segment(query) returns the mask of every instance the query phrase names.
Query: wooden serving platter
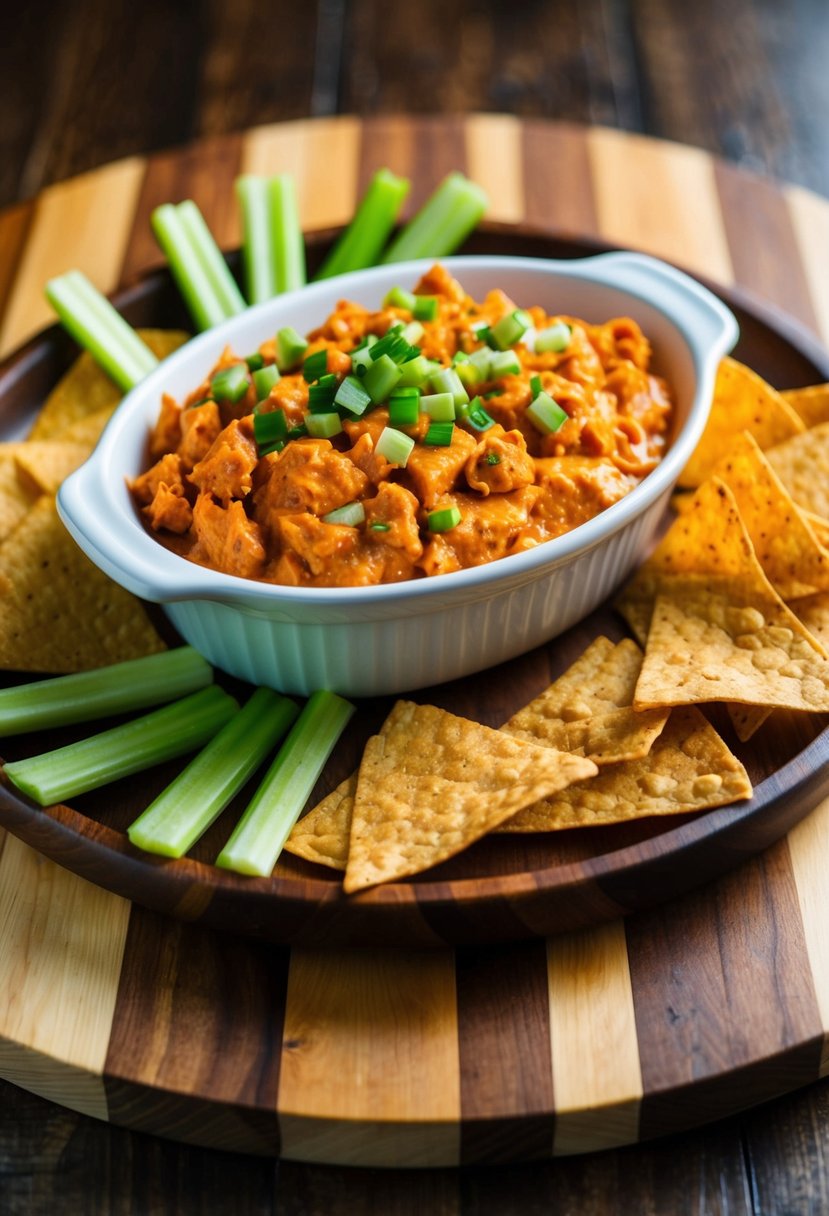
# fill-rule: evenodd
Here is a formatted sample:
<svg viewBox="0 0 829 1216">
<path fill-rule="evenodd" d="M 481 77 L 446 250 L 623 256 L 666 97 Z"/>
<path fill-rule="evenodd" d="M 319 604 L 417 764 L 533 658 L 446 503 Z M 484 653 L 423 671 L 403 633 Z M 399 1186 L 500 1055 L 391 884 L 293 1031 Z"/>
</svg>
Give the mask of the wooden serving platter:
<svg viewBox="0 0 829 1216">
<path fill-rule="evenodd" d="M 283 897 L 278 924 L 272 918 L 274 887 L 261 894 L 240 879 L 221 892 L 203 884 L 200 862 L 154 865 L 119 846 L 133 791 L 120 789 L 48 815 L 5 799 L 0 844 L 0 1074 L 52 1099 L 129 1126 L 204 1144 L 319 1161 L 402 1166 L 514 1160 L 620 1144 L 711 1119 L 824 1075 L 829 1014 L 829 939 L 822 899 L 829 841 L 829 801 L 802 818 L 822 797 L 826 741 L 777 715 L 747 758 L 763 801 L 692 820 L 556 841 L 492 842 L 414 883 L 371 894 L 346 932 L 336 896 L 314 890 L 325 878 L 301 865 L 274 880 L 316 901 L 314 915 Z M 829 232 L 829 206 L 725 169 L 699 153 L 620 135 L 473 116 L 457 123 L 387 120 L 291 124 L 140 163 L 126 162 L 51 193 L 0 227 L 9 295 L 1 333 L 9 346 L 43 320 L 37 296 L 43 278 L 72 264 L 84 265 L 105 289 L 146 269 L 152 257 L 144 226 L 152 204 L 194 193 L 226 246 L 236 237 L 226 204 L 238 167 L 297 171 L 309 228 L 323 229 L 344 219 L 345 206 L 315 190 L 314 164 L 333 155 L 352 194 L 377 163 L 418 174 L 418 197 L 449 167 L 469 168 L 490 189 L 496 222 L 480 239 L 489 250 L 568 255 L 603 240 L 647 248 L 715 281 L 742 310 L 743 357 L 780 386 L 826 378 L 825 356 L 805 330 L 758 309 L 734 284 L 780 301 L 803 324 L 827 339 L 829 310 L 819 275 L 820 235 Z M 435 701 L 497 725 L 562 667 L 598 627 L 620 636 L 621 624 L 608 615 L 518 664 L 434 691 Z M 8 429 L 18 428 L 69 357 L 69 346 L 54 333 L 28 346 L 7 368 L 0 389 Z M 176 323 L 175 304 L 163 279 L 150 278 L 123 297 L 131 320 Z M 697 891 L 621 920 L 618 912 L 651 905 L 742 861 L 739 869 Z M 115 207 L 122 237 L 95 240 L 87 223 Z M 353 727 L 330 781 L 349 768 L 361 739 Z M 241 941 L 207 927 L 207 918 L 252 935 Z M 501 945 L 500 940 L 555 931 L 558 936 Z M 371 951 L 339 948 L 345 939 L 375 942 Z M 8 270 L 17 237 L 23 240 L 15 276 Z M 254 940 L 255 935 L 294 941 L 290 949 Z M 760 232 L 769 257 L 752 256 Z M 169 919 L 128 899 L 173 913 Z M 477 943 L 441 949 L 446 940 Z"/>
</svg>

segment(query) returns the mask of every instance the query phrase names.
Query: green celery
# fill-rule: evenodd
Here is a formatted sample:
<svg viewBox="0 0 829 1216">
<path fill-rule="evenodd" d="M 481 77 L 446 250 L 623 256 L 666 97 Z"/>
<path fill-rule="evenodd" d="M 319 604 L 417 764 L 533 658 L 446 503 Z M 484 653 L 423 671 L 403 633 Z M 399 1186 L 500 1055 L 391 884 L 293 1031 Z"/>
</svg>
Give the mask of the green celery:
<svg viewBox="0 0 829 1216">
<path fill-rule="evenodd" d="M 240 873 L 265 877 L 269 875 L 331 752 L 355 709 L 352 704 L 331 692 L 323 690 L 314 693 L 310 698 L 216 862 L 218 866 Z"/>
<path fill-rule="evenodd" d="M 243 312 L 247 306 L 225 259 L 196 204 L 191 200 L 185 200 L 178 205 L 178 213 L 192 250 L 198 258 L 211 284 L 214 294 L 219 301 L 226 318 Z"/>
<path fill-rule="evenodd" d="M 272 249 L 268 179 L 261 176 L 246 174 L 236 179 L 235 188 L 241 211 L 243 239 L 242 248 L 242 258 L 247 296 L 251 304 L 261 303 L 277 295 L 275 269 Z"/>
<path fill-rule="evenodd" d="M 168 261 L 170 269 L 187 307 L 198 329 L 207 330 L 227 318 L 221 301 L 215 292 L 209 277 L 192 245 L 177 207 L 171 204 L 162 204 L 151 213 L 151 225 L 157 240 Z"/>
<path fill-rule="evenodd" d="M 182 646 L 168 651 L 92 670 L 42 680 L 0 690 L 0 738 L 131 711 L 170 701 L 206 686 L 213 681 L 213 669 L 192 647 Z"/>
<path fill-rule="evenodd" d="M 147 851 L 177 858 L 183 856 L 211 825 L 249 779 L 287 731 L 300 711 L 295 702 L 267 688 L 257 688 L 247 702 L 174 780 L 126 830 L 132 844 Z"/>
<path fill-rule="evenodd" d="M 214 684 L 149 714 L 76 743 L 26 759 L 6 764 L 4 771 L 14 785 L 42 805 L 48 805 L 101 786 L 191 751 L 207 742 L 229 719 L 238 707 L 237 702 Z"/>
<path fill-rule="evenodd" d="M 452 253 L 477 225 L 485 211 L 488 200 L 483 190 L 460 173 L 456 172 L 447 176 L 428 200 L 392 243 L 382 259 L 383 263 L 389 263 L 427 257 L 437 258 Z"/>
<path fill-rule="evenodd" d="M 351 222 L 330 253 L 317 273 L 316 278 L 325 278 L 375 265 L 379 261 L 383 249 L 392 231 L 401 207 L 410 187 L 409 181 L 396 176 L 387 169 L 383 168 L 376 172 Z"/>
<path fill-rule="evenodd" d="M 306 285 L 305 247 L 300 223 L 293 178 L 286 173 L 270 178 L 268 185 L 272 248 L 273 252 L 277 293 L 294 290 Z"/>
</svg>

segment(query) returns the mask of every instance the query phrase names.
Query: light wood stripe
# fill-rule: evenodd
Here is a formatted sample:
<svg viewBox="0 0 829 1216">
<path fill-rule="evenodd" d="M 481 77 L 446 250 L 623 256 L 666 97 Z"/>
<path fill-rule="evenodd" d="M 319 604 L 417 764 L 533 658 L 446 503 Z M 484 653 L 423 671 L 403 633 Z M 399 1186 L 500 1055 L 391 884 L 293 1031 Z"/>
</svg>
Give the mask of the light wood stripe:
<svg viewBox="0 0 829 1216">
<path fill-rule="evenodd" d="M 643 1089 L 631 983 L 623 921 L 615 921 L 584 932 L 565 935 L 549 940 L 547 950 L 552 1062 L 556 1117 L 553 1151 L 555 1155 L 597 1150 L 632 1142 L 637 1138 L 640 1103 Z"/>
<path fill-rule="evenodd" d="M 829 207 L 826 200 L 802 188 L 788 187 L 785 192 L 800 253 L 800 260 L 804 269 L 817 319 L 819 335 L 825 344 L 829 345 Z"/>
<path fill-rule="evenodd" d="M 54 321 L 54 315 L 43 295 L 43 288 L 49 278 L 74 268 L 82 269 L 97 287 L 105 293 L 114 290 L 117 284 L 130 233 L 144 170 L 144 160 L 135 156 L 49 188 L 40 196 L 0 331 L 0 356 L 4 355 L 44 326 Z"/>
<path fill-rule="evenodd" d="M 484 188 L 489 196 L 488 219 L 504 222 L 519 222 L 525 215 L 523 180 L 521 123 L 517 118 L 506 115 L 472 115 L 465 121 L 465 139 L 468 176 Z"/>
<path fill-rule="evenodd" d="M 450 950 L 404 954 L 391 951 L 316 951 L 297 949 L 291 953 L 277 1106 L 284 1155 L 294 1159 L 356 1165 L 416 1166 L 457 1164 L 459 1157 L 460 1083 L 454 956 Z"/>
<path fill-rule="evenodd" d="M 304 120 L 255 128 L 244 136 L 242 154 L 242 172 L 266 175 L 287 172 L 295 175 L 299 208 L 303 229 L 312 230 L 348 222 L 353 215 L 357 198 L 357 180 L 361 123 L 352 116 L 323 120 Z"/>
<path fill-rule="evenodd" d="M 683 265 L 688 269 L 727 285 L 733 281 L 733 271 L 710 156 L 701 150 L 603 128 L 595 128 L 586 132 L 601 236 L 613 243 L 632 246 Z"/>
<path fill-rule="evenodd" d="M 95 887 L 45 859 L 8 834 L 0 840 L 0 1075 L 46 1097 L 102 1119 L 108 1115 L 102 1080 L 124 950 L 130 906 L 127 901 Z"/>
<path fill-rule="evenodd" d="M 829 1075 L 829 908 L 827 904 L 826 855 L 829 844 L 829 798 L 789 833 L 788 844 L 810 969 L 814 983 L 819 1013 L 824 1033 L 824 1042 L 820 1064 L 820 1076 Z"/>
</svg>

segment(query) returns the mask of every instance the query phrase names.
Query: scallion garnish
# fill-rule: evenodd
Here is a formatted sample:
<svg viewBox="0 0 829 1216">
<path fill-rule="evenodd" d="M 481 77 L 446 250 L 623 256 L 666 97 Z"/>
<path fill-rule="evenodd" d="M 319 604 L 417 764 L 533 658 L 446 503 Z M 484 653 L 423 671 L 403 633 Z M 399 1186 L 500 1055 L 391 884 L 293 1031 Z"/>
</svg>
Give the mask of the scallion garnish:
<svg viewBox="0 0 829 1216">
<path fill-rule="evenodd" d="M 146 851 L 174 858 L 182 857 L 211 825 L 249 779 L 287 731 L 300 712 L 293 700 L 261 686 L 209 743 L 126 830 L 132 844 Z"/>
<path fill-rule="evenodd" d="M 539 375 L 536 374 L 531 376 L 530 381 L 530 387 L 531 397 L 534 399 L 541 392 L 543 387 L 541 379 Z"/>
<path fill-rule="evenodd" d="M 437 367 L 435 363 L 421 354 L 400 365 L 400 378 L 398 382 L 399 387 L 421 387 Z"/>
<path fill-rule="evenodd" d="M 302 371 L 303 377 L 307 383 L 311 383 L 327 373 L 328 365 L 328 350 L 324 348 L 307 357 L 303 360 Z"/>
<path fill-rule="evenodd" d="M 373 403 L 378 404 L 388 399 L 392 390 L 398 383 L 401 378 L 401 369 L 388 354 L 383 354 L 367 368 L 362 382 L 366 392 L 368 392 Z"/>
<path fill-rule="evenodd" d="M 245 357 L 244 361 L 247 366 L 249 371 L 253 373 L 263 368 L 265 364 L 264 356 L 261 353 L 257 352 Z"/>
<path fill-rule="evenodd" d="M 48 805 L 101 786 L 191 751 L 207 742 L 227 722 L 238 707 L 234 699 L 214 684 L 132 721 L 76 743 L 26 759 L 6 764 L 4 770 L 8 778 L 21 790 L 41 805 Z"/>
<path fill-rule="evenodd" d="M 389 524 L 384 522 L 374 522 L 369 525 L 369 530 L 377 532 L 387 532 L 391 530 Z"/>
<path fill-rule="evenodd" d="M 486 209 L 487 199 L 482 189 L 456 171 L 447 176 L 428 200 L 392 243 L 382 259 L 384 263 L 388 263 L 424 257 L 440 258 L 454 251 L 478 223 Z M 416 319 L 428 319 L 415 313 Z"/>
<path fill-rule="evenodd" d="M 403 327 L 400 333 L 401 337 L 408 343 L 411 351 L 423 339 L 425 332 L 423 325 L 418 321 L 412 321 Z"/>
<path fill-rule="evenodd" d="M 317 273 L 316 278 L 324 278 L 376 265 L 391 233 L 410 185 L 408 180 L 396 176 L 384 167 L 376 172 L 351 222 Z"/>
<path fill-rule="evenodd" d="M 324 383 L 320 381 L 309 386 L 309 408 L 311 413 L 317 414 L 331 411 L 334 405 L 335 397 L 338 387 L 336 376 L 331 377 L 332 382 Z"/>
<path fill-rule="evenodd" d="M 451 368 L 444 368 L 430 376 L 430 385 L 437 394 L 449 393 L 457 406 L 469 402 L 469 396 L 455 369 Z"/>
<path fill-rule="evenodd" d="M 485 463 L 490 466 L 497 466 L 501 461 L 501 457 L 497 452 L 491 451 L 486 454 Z"/>
<path fill-rule="evenodd" d="M 326 762 L 355 708 L 351 703 L 329 691 L 318 691 L 311 696 L 227 843 L 216 860 L 216 865 L 244 874 L 263 876 L 269 875 Z"/>
<path fill-rule="evenodd" d="M 309 413 L 304 416 L 304 423 L 308 433 L 311 437 L 329 439 L 343 431 L 342 422 L 339 414 L 335 412 L 320 412 L 318 413 Z"/>
<path fill-rule="evenodd" d="M 356 527 L 365 522 L 365 509 L 363 503 L 355 501 L 334 509 L 321 517 L 323 522 Z"/>
<path fill-rule="evenodd" d="M 413 312 L 417 298 L 414 293 L 410 292 L 399 286 L 396 286 L 389 290 L 384 298 L 383 303 L 384 308 L 392 307 L 402 309 Z"/>
<path fill-rule="evenodd" d="M 518 342 L 532 325 L 531 317 L 522 309 L 516 309 L 502 317 L 491 329 L 491 335 L 497 349 L 501 351 L 506 351 Z"/>
<path fill-rule="evenodd" d="M 302 359 L 308 343 L 297 331 L 294 327 L 288 326 L 280 329 L 276 336 L 276 360 L 278 368 L 283 373 L 296 367 Z"/>
<path fill-rule="evenodd" d="M 353 375 L 345 376 L 334 397 L 334 403 L 355 415 L 361 415 L 371 403 L 371 396 L 365 389 L 360 379 Z"/>
<path fill-rule="evenodd" d="M 404 468 L 415 445 L 415 440 L 404 433 L 387 425 L 380 434 L 375 445 L 375 451 L 378 455 L 382 456 L 391 463 Z"/>
<path fill-rule="evenodd" d="M 275 451 L 281 450 L 288 436 L 287 420 L 283 409 L 279 408 L 274 410 L 262 413 L 254 412 L 253 419 L 254 436 L 260 457 Z"/>
<path fill-rule="evenodd" d="M 480 432 L 484 431 L 495 425 L 494 420 L 487 412 L 484 408 L 480 397 L 475 397 L 469 404 L 462 419 L 466 422 L 474 429 Z"/>
<path fill-rule="evenodd" d="M 280 373 L 275 364 L 269 364 L 254 371 L 252 376 L 257 402 L 261 402 L 267 398 L 275 384 L 280 381 Z"/>
<path fill-rule="evenodd" d="M 415 302 L 412 309 L 413 317 L 419 321 L 433 321 L 437 318 L 439 306 L 439 301 L 436 296 L 414 295 Z"/>
<path fill-rule="evenodd" d="M 395 389 L 389 399 L 389 422 L 394 427 L 409 426 L 417 424 L 420 411 L 420 391 L 416 388 Z"/>
<path fill-rule="evenodd" d="M 459 507 L 453 506 L 432 511 L 427 516 L 427 522 L 429 530 L 434 533 L 442 533 L 451 530 L 461 522 L 462 517 Z"/>
<path fill-rule="evenodd" d="M 250 385 L 250 380 L 246 363 L 236 363 L 220 370 L 211 378 L 210 385 L 213 398 L 220 402 L 238 403 L 246 394 Z"/>
<path fill-rule="evenodd" d="M 449 421 L 437 421 L 430 424 L 423 441 L 428 446 L 451 446 L 454 430 L 454 423 Z"/>
<path fill-rule="evenodd" d="M 210 684 L 213 679 L 212 667 L 190 646 L 182 646 L 164 652 L 100 668 L 11 687 L 0 690 L 0 737 L 7 737 L 36 730 L 44 730 L 76 722 L 82 722 L 140 709 L 176 699 Z"/>
<path fill-rule="evenodd" d="M 517 355 L 513 349 L 501 352 L 497 351 L 491 353 L 489 379 L 498 379 L 506 375 L 519 375 L 521 371 L 521 365 Z"/>
<path fill-rule="evenodd" d="M 158 360 L 137 334 L 106 299 L 81 272 L 75 270 L 50 280 L 46 285 L 45 294 L 66 329 L 123 391 L 127 391 L 136 385 L 158 364 Z"/>
<path fill-rule="evenodd" d="M 447 391 L 421 397 L 419 402 L 420 410 L 428 415 L 434 422 L 447 422 L 454 421 L 456 414 L 455 400 L 452 394 Z"/>
<path fill-rule="evenodd" d="M 391 358 L 397 365 L 417 356 L 420 352 L 409 344 L 403 336 L 401 330 L 392 329 L 381 339 L 370 348 L 370 357 L 374 362 L 385 356 Z"/>
<path fill-rule="evenodd" d="M 552 326 L 537 333 L 534 342 L 534 349 L 536 353 L 554 352 L 561 353 L 568 347 L 572 335 L 570 327 L 565 322 L 558 322 Z"/>
<path fill-rule="evenodd" d="M 526 409 L 526 415 L 537 429 L 543 434 L 555 433 L 567 422 L 569 417 L 565 410 L 551 397 L 543 390 Z"/>
</svg>

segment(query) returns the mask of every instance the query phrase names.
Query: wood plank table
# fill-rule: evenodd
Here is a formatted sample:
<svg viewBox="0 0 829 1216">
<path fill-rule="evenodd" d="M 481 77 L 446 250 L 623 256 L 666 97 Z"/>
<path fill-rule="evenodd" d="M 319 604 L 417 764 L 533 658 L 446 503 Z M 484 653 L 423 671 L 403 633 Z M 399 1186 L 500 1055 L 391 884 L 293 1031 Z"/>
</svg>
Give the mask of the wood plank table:
<svg viewBox="0 0 829 1216">
<path fill-rule="evenodd" d="M 824 804 L 777 846 L 710 887 L 652 912 L 559 938 L 490 950 L 351 953 L 277 949 L 236 941 L 144 911 L 44 861 L 10 835 L 0 839 L 0 1075 L 34 1093 L 100 1119 L 184 1141 L 299 1161 L 404 1167 L 509 1162 L 611 1148 L 702 1124 L 823 1076 L 829 1067 L 829 930 L 824 877 L 829 849 L 829 804 Z M 195 196 L 224 247 L 239 243 L 230 184 L 239 170 L 295 172 L 307 230 L 343 223 L 370 171 L 382 163 L 414 178 L 413 207 L 450 168 L 463 168 L 489 190 L 492 220 L 645 249 L 722 285 L 755 292 L 829 343 L 829 204 L 800 188 L 783 188 L 743 174 L 697 150 L 606 130 L 473 114 L 457 119 L 342 118 L 268 126 L 149 158 L 134 157 L 45 190 L 33 203 L 0 215 L 0 349 L 5 354 L 51 319 L 40 295 L 44 279 L 77 264 L 105 291 L 129 282 L 160 262 L 146 222 L 156 203 Z M 464 1184 L 438 1172 L 406 1181 L 436 1210 L 456 1211 Z"/>
</svg>

